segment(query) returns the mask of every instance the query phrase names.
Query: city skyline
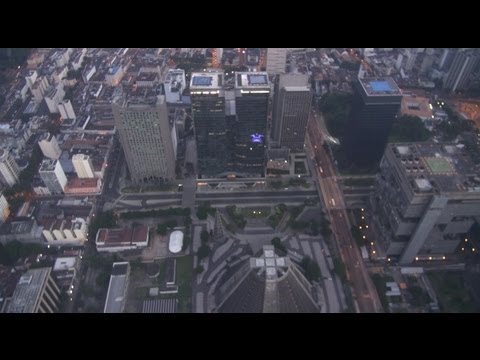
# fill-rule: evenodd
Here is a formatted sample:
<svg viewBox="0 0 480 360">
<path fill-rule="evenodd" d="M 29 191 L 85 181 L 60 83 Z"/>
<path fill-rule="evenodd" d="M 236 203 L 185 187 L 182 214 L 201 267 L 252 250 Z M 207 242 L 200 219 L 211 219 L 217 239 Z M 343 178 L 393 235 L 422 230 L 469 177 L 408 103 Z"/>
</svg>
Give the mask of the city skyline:
<svg viewBox="0 0 480 360">
<path fill-rule="evenodd" d="M 480 100 L 480 49 L 474 48 L 32 48 L 0 51 L 0 313 L 360 313 L 480 312 Z"/>
</svg>

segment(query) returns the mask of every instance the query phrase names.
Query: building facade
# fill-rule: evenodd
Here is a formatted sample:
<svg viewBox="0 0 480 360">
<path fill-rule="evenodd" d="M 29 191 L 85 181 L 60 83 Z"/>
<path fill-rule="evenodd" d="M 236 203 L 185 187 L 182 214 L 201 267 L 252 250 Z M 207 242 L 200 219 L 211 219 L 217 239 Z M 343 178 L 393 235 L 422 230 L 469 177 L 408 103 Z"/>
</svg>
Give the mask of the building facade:
<svg viewBox="0 0 480 360">
<path fill-rule="evenodd" d="M 82 154 L 75 154 L 72 158 L 72 162 L 76 173 L 79 179 L 80 178 L 94 178 L 94 170 L 92 162 L 90 158 L 90 156 Z"/>
<path fill-rule="evenodd" d="M 67 179 L 59 160 L 43 160 L 39 170 L 39 174 L 46 186 L 52 194 L 60 194 L 64 193 L 65 187 L 67 183 Z"/>
<path fill-rule="evenodd" d="M 59 146 L 56 137 L 52 134 L 48 132 L 44 134 L 43 134 L 41 138 L 38 142 L 39 145 L 42 152 L 44 156 L 50 159 L 57 160 L 60 158 L 62 151 Z"/>
<path fill-rule="evenodd" d="M 246 176 L 264 176 L 265 171 L 266 133 L 269 108 L 270 85 L 267 72 L 235 72 L 235 102 L 237 127 L 236 132 L 235 155 L 235 167 L 237 172 Z"/>
<path fill-rule="evenodd" d="M 389 144 L 380 163 L 380 173 L 376 176 L 375 192 L 370 201 L 384 239 L 383 245 L 388 256 L 398 256 L 400 264 L 407 264 L 434 256 L 442 258 L 454 252 L 475 221 L 480 218 L 480 182 L 476 175 L 479 169 L 473 163 L 463 147 L 454 144 L 422 143 L 402 143 L 400 144 Z"/>
<path fill-rule="evenodd" d="M 60 291 L 51 274 L 51 268 L 41 268 L 27 271 L 20 279 L 16 287 L 10 304 L 7 313 L 52 313 L 57 312 L 60 301 Z"/>
<path fill-rule="evenodd" d="M 450 90 L 454 92 L 458 90 L 465 90 L 469 87 L 471 79 L 473 73 L 476 69 L 479 63 L 480 57 L 477 49 L 468 49 L 464 50 L 460 50 L 456 53 L 449 71 L 446 76 L 444 82 L 444 88 Z"/>
<path fill-rule="evenodd" d="M 200 73 L 192 73 L 190 85 L 190 89 L 192 104 L 192 114 L 194 122 L 196 143 L 197 147 L 197 160 L 199 177 L 215 177 L 227 170 L 226 131 L 225 98 L 225 94 L 223 85 L 224 79 L 224 73 L 220 71 L 216 72 Z"/>
<path fill-rule="evenodd" d="M 286 68 L 287 48 L 267 48 L 267 62 L 266 69 L 267 73 L 273 75 L 285 73 Z"/>
<path fill-rule="evenodd" d="M 153 89 L 145 88 L 152 95 L 144 96 L 127 96 L 121 99 L 119 103 L 113 103 L 113 112 L 115 120 L 115 125 L 118 130 L 132 181 L 137 184 L 152 184 L 170 182 L 175 178 L 175 154 L 172 138 L 176 136 L 175 127 L 170 128 L 165 98 L 152 93 Z"/>
<path fill-rule="evenodd" d="M 76 117 L 72 104 L 70 100 L 65 100 L 67 101 L 59 102 L 58 104 L 58 108 L 62 119 L 76 119 Z"/>
<path fill-rule="evenodd" d="M 278 147 L 286 147 L 292 152 L 304 152 L 305 136 L 312 98 L 312 94 L 308 86 L 308 75 L 281 74 L 277 79 L 275 86 L 272 129 L 272 139 Z"/>
<path fill-rule="evenodd" d="M 345 144 L 347 155 L 350 161 L 359 167 L 370 167 L 378 163 L 382 156 L 387 143 L 389 134 L 395 118 L 400 108 L 402 97 L 401 91 L 392 78 L 362 78 L 354 82 L 354 93 L 350 115 L 347 125 L 345 137 Z"/>
<path fill-rule="evenodd" d="M 0 224 L 4 222 L 8 217 L 10 213 L 10 208 L 8 203 L 5 197 L 0 190 Z"/>
<path fill-rule="evenodd" d="M 20 171 L 18 166 L 15 160 L 8 150 L 0 149 L 0 183 L 9 187 L 15 185 L 19 180 L 19 175 Z"/>
</svg>

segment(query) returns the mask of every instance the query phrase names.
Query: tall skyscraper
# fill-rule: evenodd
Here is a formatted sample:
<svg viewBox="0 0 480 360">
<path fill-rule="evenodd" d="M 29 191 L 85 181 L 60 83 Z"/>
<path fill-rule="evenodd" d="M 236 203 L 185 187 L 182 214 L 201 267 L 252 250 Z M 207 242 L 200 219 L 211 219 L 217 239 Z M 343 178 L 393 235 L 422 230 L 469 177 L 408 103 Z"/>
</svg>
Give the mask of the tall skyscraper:
<svg viewBox="0 0 480 360">
<path fill-rule="evenodd" d="M 444 259 L 443 256 L 454 253 L 458 248 L 459 244 L 464 242 L 465 235 L 480 216 L 480 193 L 474 190 L 479 187 L 475 177 L 475 166 L 467 150 L 452 144 L 441 144 L 433 143 L 412 143 L 388 144 L 380 164 L 380 170 L 376 178 L 375 191 L 370 200 L 375 216 L 373 220 L 377 221 L 383 239 L 379 238 L 378 243 L 389 256 L 397 256 L 400 263 L 407 264 L 420 260 Z"/>
<path fill-rule="evenodd" d="M 5 185 L 10 187 L 16 184 L 19 180 L 19 174 L 20 172 L 17 164 L 10 152 L 4 149 L 0 149 L 0 182 Z"/>
<path fill-rule="evenodd" d="M 468 49 L 464 50 L 460 50 L 456 53 L 449 71 L 446 76 L 444 82 L 444 88 L 450 90 L 454 92 L 458 90 L 466 90 L 470 84 L 471 77 L 473 72 L 476 68 L 479 62 L 480 58 L 477 49 Z"/>
<path fill-rule="evenodd" d="M 382 157 L 394 119 L 400 107 L 402 96 L 401 91 L 392 78 L 386 77 L 384 78 L 362 78 L 354 82 L 354 92 L 350 116 L 347 126 L 345 140 L 345 144 L 348 158 L 356 165 L 360 167 L 368 167 L 376 164 Z"/>
<path fill-rule="evenodd" d="M 5 197 L 1 191 L 0 192 L 0 224 L 4 222 L 8 217 L 10 213 L 10 208 L 8 203 Z"/>
<path fill-rule="evenodd" d="M 308 75 L 283 74 L 278 77 L 275 85 L 275 89 L 273 113 L 272 137 L 277 146 L 289 148 L 291 152 L 304 152 L 305 133 L 312 99 L 311 91 L 308 86 Z"/>
<path fill-rule="evenodd" d="M 171 129 L 168 119 L 168 114 L 164 96 L 158 96 L 153 88 L 145 88 L 135 94 L 129 94 L 125 97 L 119 98 L 112 104 L 115 124 L 118 131 L 132 181 L 137 184 L 152 184 L 172 181 L 175 177 L 175 155 L 172 138 L 176 135 L 174 125 Z"/>
<path fill-rule="evenodd" d="M 236 72 L 235 77 L 235 91 L 236 99 L 235 103 L 237 123 L 235 154 L 236 171 L 251 176 L 263 176 L 265 166 L 266 132 L 269 102 L 270 86 L 267 72 Z"/>
<path fill-rule="evenodd" d="M 190 85 L 190 90 L 192 102 L 192 112 L 194 123 L 197 148 L 198 170 L 200 177 L 215 177 L 227 171 L 226 134 L 225 113 L 225 94 L 223 86 L 224 78 L 224 74 L 222 70 L 217 72 L 199 73 L 192 73 Z"/>
<path fill-rule="evenodd" d="M 65 191 L 65 186 L 67 183 L 67 179 L 59 160 L 43 160 L 39 170 L 39 174 L 46 186 L 52 194 L 61 194 Z"/>
<path fill-rule="evenodd" d="M 58 160 L 60 157 L 62 152 L 60 148 L 56 139 L 55 135 L 52 134 L 48 132 L 44 134 L 43 134 L 41 138 L 38 142 L 39 145 L 42 152 L 44 156 L 50 159 Z"/>
<path fill-rule="evenodd" d="M 267 61 L 266 70 L 268 74 L 273 75 L 285 73 L 286 66 L 287 48 L 267 48 Z"/>
<path fill-rule="evenodd" d="M 79 179 L 80 178 L 94 178 L 94 170 L 92 162 L 90 158 L 90 156 L 82 154 L 75 154 L 72 158 L 72 162 L 76 173 Z"/>
</svg>

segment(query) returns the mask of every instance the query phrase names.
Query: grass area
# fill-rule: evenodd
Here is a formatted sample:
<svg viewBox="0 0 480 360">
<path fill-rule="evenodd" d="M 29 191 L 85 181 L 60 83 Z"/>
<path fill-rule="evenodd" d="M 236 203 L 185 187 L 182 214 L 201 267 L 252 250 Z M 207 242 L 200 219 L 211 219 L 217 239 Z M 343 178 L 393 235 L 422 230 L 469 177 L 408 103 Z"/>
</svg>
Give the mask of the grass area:
<svg viewBox="0 0 480 360">
<path fill-rule="evenodd" d="M 374 179 L 372 178 L 358 178 L 360 179 L 352 178 L 348 178 L 350 179 L 345 179 L 343 182 L 345 186 L 357 186 L 361 187 L 372 186 L 374 183 Z"/>
<path fill-rule="evenodd" d="M 443 312 L 454 313 L 467 313 L 476 312 L 476 308 L 465 286 L 463 273 L 459 272 L 451 272 L 442 271 L 438 272 L 427 273 L 434 288 L 439 299 L 440 305 Z"/>
<path fill-rule="evenodd" d="M 266 207 L 261 207 L 257 208 L 242 208 L 241 211 L 244 216 L 248 218 L 265 218 L 269 216 L 270 214 L 270 208 Z"/>
<path fill-rule="evenodd" d="M 177 258 L 177 268 L 178 290 L 178 296 L 179 304 L 178 313 L 192 313 L 192 287 L 191 285 L 193 269 L 193 260 L 191 255 L 186 256 Z"/>
<path fill-rule="evenodd" d="M 138 193 L 140 192 L 140 188 L 139 187 L 135 187 L 131 186 L 129 187 L 125 187 L 121 189 L 121 192 L 124 193 Z"/>
<path fill-rule="evenodd" d="M 307 173 L 305 165 L 306 164 L 302 161 L 296 161 L 294 164 L 294 173 L 297 174 L 305 174 Z"/>
<path fill-rule="evenodd" d="M 166 184 L 164 185 L 159 185 L 142 187 L 138 186 L 130 186 L 122 188 L 121 192 L 126 193 L 133 193 L 148 192 L 169 191 L 173 191 L 177 190 L 177 185 Z"/>
</svg>

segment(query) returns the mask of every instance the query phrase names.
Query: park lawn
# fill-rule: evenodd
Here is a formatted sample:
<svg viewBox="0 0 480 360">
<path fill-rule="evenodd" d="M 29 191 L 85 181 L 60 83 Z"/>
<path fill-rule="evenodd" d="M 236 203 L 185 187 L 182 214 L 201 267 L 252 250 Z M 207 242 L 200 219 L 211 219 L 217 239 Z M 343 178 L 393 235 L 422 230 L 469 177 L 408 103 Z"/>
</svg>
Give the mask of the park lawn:
<svg viewBox="0 0 480 360">
<path fill-rule="evenodd" d="M 192 285 L 191 285 L 193 269 L 193 260 L 191 254 L 186 256 L 180 257 L 177 258 L 177 268 L 178 290 L 178 296 L 179 304 L 178 313 L 192 313 Z"/>
<path fill-rule="evenodd" d="M 440 302 L 441 306 L 443 312 L 452 313 L 467 313 L 476 312 L 475 306 L 465 286 L 463 275 L 461 272 L 456 272 L 441 271 L 435 272 L 428 273 L 429 278 L 435 290 Z"/>
</svg>

